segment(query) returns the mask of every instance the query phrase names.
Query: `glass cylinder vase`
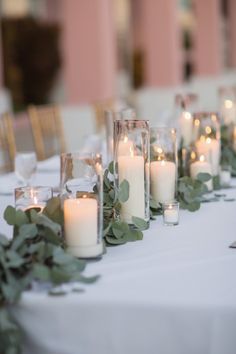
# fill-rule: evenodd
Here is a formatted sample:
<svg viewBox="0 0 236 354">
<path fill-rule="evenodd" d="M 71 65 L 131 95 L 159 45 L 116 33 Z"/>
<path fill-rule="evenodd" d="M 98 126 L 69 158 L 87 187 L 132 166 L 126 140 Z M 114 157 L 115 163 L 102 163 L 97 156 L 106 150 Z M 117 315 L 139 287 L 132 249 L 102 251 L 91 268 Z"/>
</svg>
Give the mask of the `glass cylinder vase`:
<svg viewBox="0 0 236 354">
<path fill-rule="evenodd" d="M 236 87 L 228 86 L 225 87 L 220 87 L 219 92 L 219 109 L 221 120 L 223 125 L 227 126 L 231 124 L 235 124 L 236 122 Z"/>
<path fill-rule="evenodd" d="M 138 217 L 143 219 L 148 223 L 150 218 L 149 203 L 149 173 L 150 151 L 150 141 L 149 122 L 145 120 L 122 120 L 114 122 L 114 133 L 115 153 L 114 160 L 115 180 L 116 190 L 118 191 L 122 182 L 126 180 L 129 186 L 129 193 L 128 200 L 124 202 L 121 202 L 121 208 L 119 216 L 120 220 L 124 221 L 132 225 L 134 224 L 132 217 Z"/>
<path fill-rule="evenodd" d="M 106 139 L 106 165 L 108 165 L 114 158 L 114 121 L 119 120 L 133 120 L 137 117 L 136 116 L 134 109 L 128 107 L 123 109 L 115 111 L 116 110 L 106 110 L 105 113 L 105 119 Z"/>
<path fill-rule="evenodd" d="M 192 144 L 193 138 L 193 114 L 197 109 L 198 96 L 195 94 L 188 93 L 190 94 L 181 95 L 181 94 L 176 95 L 175 100 L 175 105 L 177 118 L 177 122 L 179 135 L 180 140 L 178 145 L 182 147 L 187 147 Z"/>
<path fill-rule="evenodd" d="M 194 125 L 197 127 L 195 144 L 198 155 L 203 155 L 207 161 L 211 164 L 212 172 L 212 176 L 218 176 L 219 172 L 220 159 L 221 153 L 220 130 L 220 123 L 218 114 L 214 112 L 199 112 L 194 115 Z"/>
<path fill-rule="evenodd" d="M 61 197 L 63 202 L 64 214 L 65 239 L 68 252 L 77 257 L 84 258 L 94 258 L 100 256 L 103 252 L 102 234 L 103 230 L 103 173 L 101 156 L 92 154 L 69 153 L 64 156 L 64 163 L 61 173 L 62 177 L 61 184 Z"/>
<path fill-rule="evenodd" d="M 151 128 L 150 132 L 151 146 L 151 152 L 150 175 L 150 189 L 152 198 L 154 199 L 156 203 L 161 204 L 171 202 L 175 199 L 176 195 L 177 171 L 177 153 L 176 134 L 176 130 L 165 127 Z"/>
</svg>

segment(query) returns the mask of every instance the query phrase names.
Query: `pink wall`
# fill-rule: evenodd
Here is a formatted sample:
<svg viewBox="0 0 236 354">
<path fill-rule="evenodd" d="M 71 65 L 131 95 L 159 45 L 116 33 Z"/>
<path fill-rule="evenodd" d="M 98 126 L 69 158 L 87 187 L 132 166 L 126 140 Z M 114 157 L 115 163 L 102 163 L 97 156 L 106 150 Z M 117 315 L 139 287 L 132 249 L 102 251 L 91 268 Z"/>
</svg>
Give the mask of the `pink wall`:
<svg viewBox="0 0 236 354">
<path fill-rule="evenodd" d="M 67 93 L 67 100 L 72 103 L 78 102 L 82 103 L 98 101 L 113 97 L 115 90 L 116 67 L 115 58 L 115 39 L 114 24 L 111 0 L 71 0 L 62 2 L 62 8 L 63 42 L 64 64 L 64 76 Z"/>
<path fill-rule="evenodd" d="M 1 27 L 0 30 L 0 90 L 2 86 L 3 88 L 3 60 L 2 45 L 1 31 Z"/>
<path fill-rule="evenodd" d="M 196 20 L 195 39 L 195 67 L 197 75 L 216 75 L 220 73 L 222 69 L 223 63 L 222 53 L 221 46 L 221 35 L 220 30 L 221 26 L 220 7 L 220 0 L 193 0 L 193 3 Z"/>
<path fill-rule="evenodd" d="M 145 71 L 146 85 L 151 86 L 167 86 L 179 84 L 182 78 L 181 57 L 180 28 L 178 22 L 178 0 L 141 0 L 142 6 L 143 45 L 145 56 Z"/>
<path fill-rule="evenodd" d="M 234 0 L 228 0 L 228 4 L 229 24 L 229 44 L 230 66 L 234 67 L 235 69 L 236 65 L 236 1 Z"/>
<path fill-rule="evenodd" d="M 62 1 L 67 1 L 65 0 L 46 0 L 45 5 L 46 9 L 45 14 L 45 19 L 51 21 L 59 21 L 61 20 L 62 10 Z"/>
</svg>

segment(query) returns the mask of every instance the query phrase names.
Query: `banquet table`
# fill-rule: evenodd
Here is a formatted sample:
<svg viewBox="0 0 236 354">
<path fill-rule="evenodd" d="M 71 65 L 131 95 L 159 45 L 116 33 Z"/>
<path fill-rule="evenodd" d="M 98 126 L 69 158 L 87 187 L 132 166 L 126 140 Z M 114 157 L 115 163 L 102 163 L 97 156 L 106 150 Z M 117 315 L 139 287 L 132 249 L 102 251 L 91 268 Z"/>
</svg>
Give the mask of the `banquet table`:
<svg viewBox="0 0 236 354">
<path fill-rule="evenodd" d="M 236 270 L 236 249 L 229 248 L 230 244 L 236 240 L 236 201 L 222 201 L 203 204 L 196 213 L 180 210 L 180 225 L 171 227 L 164 226 L 161 215 L 151 223 L 149 229 L 145 231 L 143 240 L 121 246 L 108 248 L 106 253 L 101 260 L 89 262 L 86 268 L 85 275 L 100 274 L 100 278 L 95 284 L 81 285 L 86 290 L 82 293 L 70 293 L 65 296 L 50 296 L 45 292 L 28 291 L 24 293 L 20 302 L 13 310 L 13 315 L 23 330 L 25 354 L 188 354 L 236 354 L 236 283 L 234 279 L 234 270 Z M 42 168 L 38 172 L 36 179 L 37 184 L 57 186 L 59 178 L 59 170 Z M 13 196 L 0 194 L 0 209 L 1 215 L 6 205 L 13 203 Z M 11 236 L 11 230 L 1 217 L 1 232 Z M 0 176 L 0 184 L 8 184 L 14 175 Z M 236 187 L 224 191 L 229 198 L 236 198 Z M 231 183 L 236 186 L 236 179 Z"/>
</svg>

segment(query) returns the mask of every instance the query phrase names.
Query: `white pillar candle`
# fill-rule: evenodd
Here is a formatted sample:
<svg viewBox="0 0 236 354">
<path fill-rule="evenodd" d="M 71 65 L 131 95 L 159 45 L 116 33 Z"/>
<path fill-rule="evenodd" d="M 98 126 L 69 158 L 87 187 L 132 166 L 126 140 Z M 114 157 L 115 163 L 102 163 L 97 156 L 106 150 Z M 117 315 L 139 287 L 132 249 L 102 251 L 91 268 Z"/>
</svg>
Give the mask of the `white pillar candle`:
<svg viewBox="0 0 236 354">
<path fill-rule="evenodd" d="M 225 99 L 223 103 L 221 109 L 221 113 L 224 120 L 224 123 L 228 125 L 229 124 L 233 122 L 236 122 L 236 107 L 235 103 L 231 100 L 229 99 Z"/>
<path fill-rule="evenodd" d="M 127 180 L 129 184 L 129 199 L 124 203 L 122 203 L 121 210 L 121 219 L 128 223 L 132 223 L 132 216 L 140 217 L 141 218 L 145 218 L 145 210 L 144 175 L 144 158 L 141 156 L 129 155 L 131 156 L 118 156 L 118 168 L 119 182 L 120 184 L 123 180 Z"/>
<path fill-rule="evenodd" d="M 127 136 L 125 136 L 124 139 L 119 141 L 118 150 L 118 156 L 130 156 L 130 151 L 131 151 L 135 150 L 133 148 L 133 142 L 129 140 Z"/>
<path fill-rule="evenodd" d="M 102 244 L 98 244 L 98 210 L 97 199 L 91 198 L 83 197 L 85 198 L 70 199 L 66 199 L 64 203 L 64 217 L 65 233 L 66 243 L 68 247 L 68 251 L 74 255 L 80 257 L 93 257 L 98 255 L 102 253 Z"/>
<path fill-rule="evenodd" d="M 207 137 L 202 136 L 196 143 L 196 145 L 197 151 L 199 155 L 204 155 L 207 161 L 211 163 L 212 169 L 212 175 L 216 177 L 219 173 L 220 155 L 220 142 L 216 139 L 214 139 Z"/>
<path fill-rule="evenodd" d="M 208 174 L 212 175 L 212 168 L 209 162 L 205 161 L 205 159 L 203 155 L 201 155 L 199 161 L 193 162 L 190 166 L 190 176 L 194 179 L 196 178 L 199 173 L 210 173 Z M 213 184 L 212 179 L 204 183 L 207 186 L 208 190 L 208 191 L 212 191 L 213 187 Z"/>
<path fill-rule="evenodd" d="M 173 200 L 175 196 L 176 174 L 176 166 L 174 162 L 162 160 L 163 161 L 155 161 L 151 162 L 150 167 L 150 180 L 151 194 L 154 200 L 158 203 L 162 203 L 167 202 Z"/>
<path fill-rule="evenodd" d="M 181 136 L 183 140 L 183 146 L 188 146 L 190 145 L 192 141 L 193 127 L 193 118 L 191 113 L 186 111 L 183 111 L 180 118 L 180 124 Z"/>
</svg>

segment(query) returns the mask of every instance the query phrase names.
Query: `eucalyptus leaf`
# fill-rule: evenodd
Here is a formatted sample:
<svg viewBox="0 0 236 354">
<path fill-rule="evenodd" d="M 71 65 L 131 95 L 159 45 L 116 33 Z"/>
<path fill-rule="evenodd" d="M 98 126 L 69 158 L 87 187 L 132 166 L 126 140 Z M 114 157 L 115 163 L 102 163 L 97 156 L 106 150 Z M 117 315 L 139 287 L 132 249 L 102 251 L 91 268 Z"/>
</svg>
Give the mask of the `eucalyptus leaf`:
<svg viewBox="0 0 236 354">
<path fill-rule="evenodd" d="M 16 210 L 15 208 L 11 206 L 7 206 L 7 207 L 4 212 L 4 218 L 9 225 L 15 225 L 16 219 Z"/>
<path fill-rule="evenodd" d="M 120 221 L 117 221 L 113 222 L 111 226 L 114 236 L 118 239 L 124 235 L 129 229 L 129 226 L 125 223 Z"/>
<path fill-rule="evenodd" d="M 114 172 L 114 163 L 112 160 L 109 164 L 108 169 L 108 170 L 113 176 Z"/>
<path fill-rule="evenodd" d="M 129 198 L 129 184 L 127 180 L 123 180 L 120 184 L 119 188 L 118 197 L 119 201 L 122 203 L 126 202 Z"/>
<path fill-rule="evenodd" d="M 202 182 L 206 182 L 212 179 L 212 176 L 208 173 L 199 173 L 196 178 L 197 180 Z"/>
<path fill-rule="evenodd" d="M 144 230 L 148 229 L 148 224 L 144 219 L 137 217 L 133 216 L 132 219 L 133 224 L 140 230 Z"/>
</svg>

